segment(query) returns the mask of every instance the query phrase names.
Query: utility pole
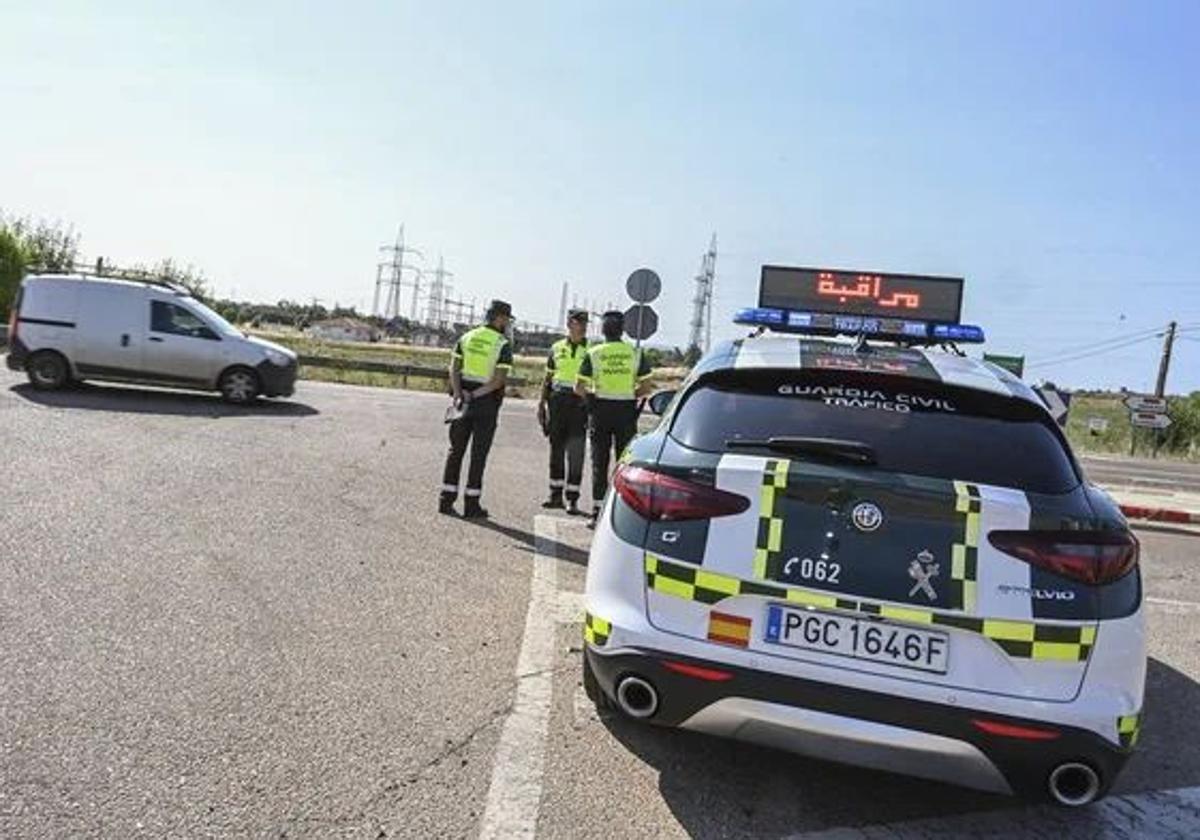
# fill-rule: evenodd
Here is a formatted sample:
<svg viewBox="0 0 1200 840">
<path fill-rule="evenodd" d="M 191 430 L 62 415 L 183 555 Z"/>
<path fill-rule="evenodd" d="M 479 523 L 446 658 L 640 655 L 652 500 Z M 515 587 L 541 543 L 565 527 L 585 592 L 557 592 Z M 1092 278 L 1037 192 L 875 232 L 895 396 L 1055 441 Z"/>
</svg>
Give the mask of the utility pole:
<svg viewBox="0 0 1200 840">
<path fill-rule="evenodd" d="M 713 289 L 715 280 L 715 267 L 717 255 L 716 233 L 713 233 L 708 249 L 703 256 L 700 270 L 695 278 L 695 291 L 693 299 L 693 312 L 690 324 L 689 351 L 694 347 L 702 353 L 707 352 L 711 343 L 711 328 Z"/>
<path fill-rule="evenodd" d="M 1168 326 L 1164 338 L 1164 342 L 1156 384 L 1155 395 L 1160 397 L 1164 395 L 1169 368 L 1177 326 L 1176 321 L 1171 321 Z"/>
<path fill-rule="evenodd" d="M 1165 394 L 1165 389 L 1177 326 L 1177 322 L 1171 321 L 1164 336 L 1164 342 L 1155 389 L 1155 395 L 1162 398 Z M 1165 430 L 1159 428 L 1155 433 L 1155 445 L 1152 453 L 1156 458 L 1165 436 Z"/>
</svg>

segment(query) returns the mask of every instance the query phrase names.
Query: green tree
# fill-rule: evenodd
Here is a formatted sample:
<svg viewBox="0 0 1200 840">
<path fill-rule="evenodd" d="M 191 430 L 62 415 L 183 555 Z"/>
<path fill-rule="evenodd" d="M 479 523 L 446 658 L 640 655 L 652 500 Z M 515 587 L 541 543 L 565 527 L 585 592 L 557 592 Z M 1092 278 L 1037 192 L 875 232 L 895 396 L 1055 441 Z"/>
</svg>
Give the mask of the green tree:
<svg viewBox="0 0 1200 840">
<path fill-rule="evenodd" d="M 36 221 L 26 218 L 6 218 L 0 215 L 0 230 L 5 230 L 16 240 L 24 255 L 25 265 L 30 271 L 60 272 L 72 270 L 79 257 L 79 236 L 72 228 L 41 220 Z"/>
<path fill-rule="evenodd" d="M 25 262 L 24 253 L 17 239 L 7 230 L 0 226 L 0 319 L 7 319 L 13 299 L 24 272 Z"/>
</svg>

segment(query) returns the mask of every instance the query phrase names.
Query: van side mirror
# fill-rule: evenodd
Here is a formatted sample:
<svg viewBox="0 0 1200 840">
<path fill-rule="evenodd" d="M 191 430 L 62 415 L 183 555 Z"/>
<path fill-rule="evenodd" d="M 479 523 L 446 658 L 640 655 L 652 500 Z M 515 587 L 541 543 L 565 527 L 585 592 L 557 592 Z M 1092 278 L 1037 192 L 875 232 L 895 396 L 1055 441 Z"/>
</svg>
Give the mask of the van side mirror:
<svg viewBox="0 0 1200 840">
<path fill-rule="evenodd" d="M 677 393 L 674 389 L 655 392 L 648 400 L 648 405 L 652 413 L 658 416 L 662 416 L 666 412 Z"/>
</svg>

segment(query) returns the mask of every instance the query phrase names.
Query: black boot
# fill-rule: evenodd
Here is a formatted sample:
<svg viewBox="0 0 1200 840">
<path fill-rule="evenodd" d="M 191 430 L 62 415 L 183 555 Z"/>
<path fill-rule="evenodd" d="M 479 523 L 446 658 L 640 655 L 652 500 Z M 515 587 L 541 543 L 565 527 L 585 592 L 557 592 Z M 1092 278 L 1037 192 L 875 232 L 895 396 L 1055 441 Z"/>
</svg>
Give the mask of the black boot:
<svg viewBox="0 0 1200 840">
<path fill-rule="evenodd" d="M 478 497 L 469 496 L 465 498 L 463 517 L 470 519 L 487 519 L 489 516 L 488 511 L 481 506 Z"/>
<path fill-rule="evenodd" d="M 567 501 L 566 511 L 569 516 L 579 516 L 583 515 L 583 511 L 579 508 L 577 499 L 572 498 Z"/>
<path fill-rule="evenodd" d="M 559 489 L 551 489 L 549 498 L 541 504 L 544 509 L 561 509 L 564 507 L 563 498 L 563 492 Z"/>
<path fill-rule="evenodd" d="M 439 497 L 438 510 L 439 514 L 455 516 L 456 514 L 454 507 L 455 497 L 444 494 Z"/>
</svg>

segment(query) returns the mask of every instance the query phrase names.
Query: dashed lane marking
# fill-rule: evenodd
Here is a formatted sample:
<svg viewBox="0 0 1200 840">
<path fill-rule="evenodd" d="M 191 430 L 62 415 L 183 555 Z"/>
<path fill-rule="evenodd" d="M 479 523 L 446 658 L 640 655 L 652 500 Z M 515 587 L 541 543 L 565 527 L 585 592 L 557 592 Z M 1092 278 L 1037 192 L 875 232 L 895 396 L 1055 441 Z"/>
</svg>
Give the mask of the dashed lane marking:
<svg viewBox="0 0 1200 840">
<path fill-rule="evenodd" d="M 849 828 L 839 828 L 793 835 L 789 840 L 928 840 L 965 837 L 980 838 L 1043 838 L 1047 840 L 1063 840 L 1101 838 L 1108 840 L 1139 840 L 1149 838 L 1195 838 L 1200 824 L 1200 787 L 1183 788 L 1110 797 L 1086 808 L 1071 810 L 1050 806 L 1000 810 Z"/>
<path fill-rule="evenodd" d="M 1173 599 L 1149 596 L 1145 599 L 1149 604 L 1185 610 L 1200 610 L 1200 603 L 1191 601 Z"/>
<path fill-rule="evenodd" d="M 544 762 L 551 703 L 558 601 L 556 595 L 556 558 L 545 550 L 556 543 L 557 528 L 554 517 L 536 516 L 535 521 L 535 547 L 529 600 L 523 637 L 516 667 L 516 687 L 513 705 L 504 723 L 495 757 L 480 833 L 481 838 L 531 838 L 535 835 L 542 793 Z"/>
</svg>

